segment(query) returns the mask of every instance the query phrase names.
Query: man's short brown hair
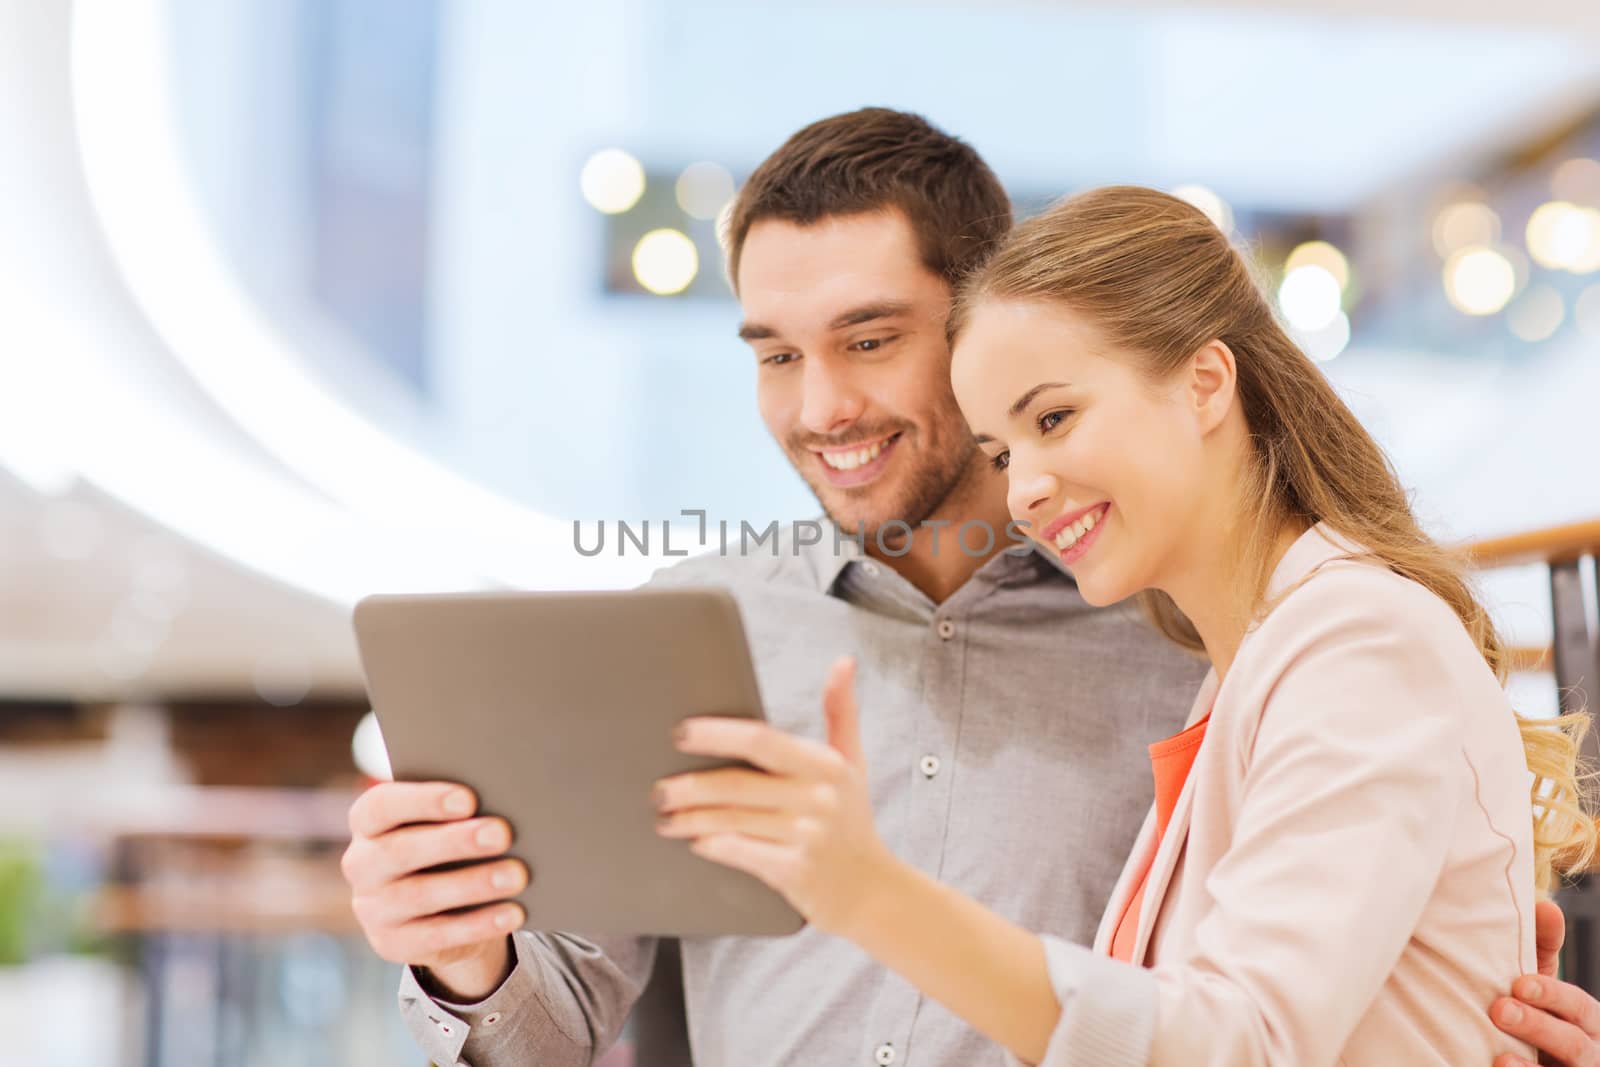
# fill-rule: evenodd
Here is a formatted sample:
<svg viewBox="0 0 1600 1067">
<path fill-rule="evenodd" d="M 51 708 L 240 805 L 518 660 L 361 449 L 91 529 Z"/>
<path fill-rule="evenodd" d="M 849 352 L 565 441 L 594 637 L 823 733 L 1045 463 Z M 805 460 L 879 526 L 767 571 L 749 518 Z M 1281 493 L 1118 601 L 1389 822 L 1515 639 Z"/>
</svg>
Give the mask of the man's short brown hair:
<svg viewBox="0 0 1600 1067">
<path fill-rule="evenodd" d="M 899 209 L 911 223 L 925 266 L 954 285 L 988 257 L 1013 224 L 1010 202 L 998 179 L 972 147 L 934 127 L 921 116 L 885 108 L 866 108 L 819 120 L 798 131 L 756 168 L 737 196 L 725 234 L 729 276 L 736 289 L 741 250 L 752 224 L 770 218 L 808 226 L 825 218 Z"/>
</svg>

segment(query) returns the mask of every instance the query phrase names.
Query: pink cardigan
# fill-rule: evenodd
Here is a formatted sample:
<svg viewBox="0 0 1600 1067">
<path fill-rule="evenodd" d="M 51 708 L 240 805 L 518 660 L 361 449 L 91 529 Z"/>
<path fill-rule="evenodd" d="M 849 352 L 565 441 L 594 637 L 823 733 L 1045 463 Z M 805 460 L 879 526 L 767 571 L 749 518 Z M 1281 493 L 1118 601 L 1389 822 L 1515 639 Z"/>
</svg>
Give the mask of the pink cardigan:
<svg viewBox="0 0 1600 1067">
<path fill-rule="evenodd" d="M 1355 1067 L 1359 1065 L 1486 1067 L 1503 1050 L 1537 1058 L 1491 1025 L 1486 1008 L 1519 974 L 1534 970 L 1531 779 L 1508 700 L 1451 609 L 1428 591 L 1376 564 L 1348 559 L 1355 547 L 1321 525 L 1297 539 L 1271 577 L 1269 596 L 1306 579 L 1246 636 L 1224 684 L 1212 672 L 1194 702 L 1191 723 L 1215 704 L 1207 735 L 1149 873 L 1133 956 L 1146 970 L 1106 958 L 1114 927 L 1155 839 L 1149 817 L 1108 906 L 1093 950 L 1045 937 L 1052 981 L 1064 1010 L 1044 1064 L 1145 1067 Z"/>
</svg>

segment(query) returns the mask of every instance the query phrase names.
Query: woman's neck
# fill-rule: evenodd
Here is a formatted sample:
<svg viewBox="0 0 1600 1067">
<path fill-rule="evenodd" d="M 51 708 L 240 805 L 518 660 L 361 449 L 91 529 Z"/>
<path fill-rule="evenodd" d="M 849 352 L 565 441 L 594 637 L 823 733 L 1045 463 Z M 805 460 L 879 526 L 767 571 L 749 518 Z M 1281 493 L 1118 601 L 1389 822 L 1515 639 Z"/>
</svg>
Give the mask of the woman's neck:
<svg viewBox="0 0 1600 1067">
<path fill-rule="evenodd" d="M 1309 527 L 1301 520 L 1279 522 L 1269 540 L 1263 572 L 1251 553 L 1240 553 L 1235 546 L 1236 526 L 1225 530 L 1210 543 L 1191 544 L 1191 550 L 1176 576 L 1162 587 L 1195 626 L 1219 680 L 1226 677 L 1259 603 L 1258 575 L 1272 573 L 1290 547 Z"/>
</svg>

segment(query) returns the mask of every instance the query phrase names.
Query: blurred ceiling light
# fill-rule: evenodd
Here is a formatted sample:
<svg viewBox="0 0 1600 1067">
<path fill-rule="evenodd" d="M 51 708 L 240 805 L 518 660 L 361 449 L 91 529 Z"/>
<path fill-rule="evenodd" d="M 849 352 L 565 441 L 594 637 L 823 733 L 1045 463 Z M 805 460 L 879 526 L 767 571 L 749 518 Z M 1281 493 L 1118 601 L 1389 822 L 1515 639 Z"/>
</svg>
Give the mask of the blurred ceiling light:
<svg viewBox="0 0 1600 1067">
<path fill-rule="evenodd" d="M 1575 274 L 1588 274 L 1600 271 L 1600 212 L 1592 209 L 1582 209 L 1590 219 L 1588 225 L 1590 237 L 1584 251 L 1573 257 L 1566 269 Z"/>
<path fill-rule="evenodd" d="M 0 320 L 6 324 L 7 342 L 0 350 L 0 416 L 0 467 L 9 471 L 35 492 L 52 497 L 68 492 L 78 475 L 71 458 L 74 447 L 70 426 L 60 413 L 73 410 L 74 393 L 62 390 L 62 377 L 55 368 L 56 357 L 44 358 L 40 354 L 53 348 L 44 334 L 29 327 L 41 310 L 26 295 L 30 289 L 19 280 L 0 276 Z"/>
<path fill-rule="evenodd" d="M 1350 272 L 1347 258 L 1338 248 L 1326 241 L 1316 240 L 1302 243 L 1291 252 L 1285 264 L 1286 275 L 1304 266 L 1318 266 L 1333 276 L 1342 292 L 1349 287 Z"/>
<path fill-rule="evenodd" d="M 693 218 L 705 221 L 715 220 L 723 209 L 733 198 L 735 191 L 734 179 L 727 169 L 714 162 L 698 162 L 687 167 L 678 178 L 675 189 L 677 201 L 682 209 Z"/>
<path fill-rule="evenodd" d="M 1223 233 L 1231 233 L 1233 224 L 1233 216 L 1231 208 L 1219 195 L 1207 187 L 1197 184 L 1183 184 L 1172 189 L 1170 194 L 1189 203 L 1204 213 Z"/>
<path fill-rule="evenodd" d="M 1594 206 L 1600 206 L 1600 160 L 1580 157 L 1566 161 L 1557 167 L 1552 176 L 1551 187 L 1556 199 Z"/>
<path fill-rule="evenodd" d="M 1591 260 L 1600 260 L 1600 211 L 1590 208 L 1583 208 L 1566 201 L 1552 201 L 1540 205 L 1531 215 L 1526 228 L 1526 241 L 1529 252 L 1537 263 L 1545 268 L 1566 270 L 1585 267 Z"/>
<path fill-rule="evenodd" d="M 367 777 L 381 781 L 392 780 L 393 775 L 380 725 L 374 712 L 369 710 L 359 721 L 352 737 L 352 756 L 357 768 Z"/>
<path fill-rule="evenodd" d="M 597 210 L 607 214 L 619 214 L 630 210 L 640 199 L 645 191 L 646 181 L 644 169 L 637 159 L 623 149 L 613 148 L 596 152 L 583 167 L 580 176 L 580 186 L 585 200 Z"/>
<path fill-rule="evenodd" d="M 1443 279 L 1447 297 L 1458 310 L 1471 315 L 1489 315 L 1500 311 L 1513 296 L 1517 283 L 1516 271 L 1510 260 L 1498 250 L 1481 246 L 1469 246 L 1454 253 L 1444 264 Z"/>
<path fill-rule="evenodd" d="M 682 292 L 692 283 L 699 270 L 698 253 L 693 241 L 681 232 L 673 229 L 658 229 L 644 235 L 633 250 L 632 263 L 635 276 L 641 286 L 656 295 L 672 295 Z"/>
<path fill-rule="evenodd" d="M 1287 274 L 1280 286 L 1278 293 L 1279 306 L 1290 326 L 1297 331 L 1312 333 L 1322 330 L 1334 323 L 1341 310 L 1341 285 L 1335 275 L 1320 265 L 1310 264 L 1296 267 Z"/>
<path fill-rule="evenodd" d="M 1319 329 L 1306 331 L 1291 329 L 1291 336 L 1308 356 L 1318 362 L 1328 362 L 1338 357 L 1348 346 L 1351 334 L 1351 327 L 1348 315 L 1338 310 L 1332 320 Z"/>
<path fill-rule="evenodd" d="M 1513 334 L 1524 342 L 1535 343 L 1548 339 L 1560 328 L 1565 316 L 1565 306 L 1560 293 L 1550 286 L 1541 284 L 1532 287 L 1507 310 L 1507 323 Z"/>
<path fill-rule="evenodd" d="M 580 569 L 571 565 L 571 523 L 516 505 L 390 435 L 330 394 L 236 279 L 203 216 L 179 144 L 170 74 L 173 10 L 165 0 L 79 0 L 71 11 L 71 118 L 90 199 L 119 279 L 165 349 L 250 440 L 249 458 L 215 442 L 200 442 L 186 420 L 143 420 L 128 432 L 104 432 L 78 457 L 82 476 L 147 516 L 243 566 L 341 604 L 373 591 L 463 589 L 495 584 L 564 589 L 627 584 L 641 579 L 652 560 L 596 559 Z M 72 381 L 73 401 L 109 427 L 121 427 L 126 397 L 107 389 L 85 392 Z M 106 346 L 87 336 L 81 346 L 86 361 Z M 51 321 L 58 333 L 75 323 Z"/>
<path fill-rule="evenodd" d="M 1600 283 L 1586 287 L 1575 300 L 1573 315 L 1574 322 L 1579 331 L 1588 339 L 1600 341 Z"/>
<path fill-rule="evenodd" d="M 1452 203 L 1443 208 L 1435 218 L 1433 229 L 1433 245 L 1440 256 L 1447 258 L 1466 247 L 1477 245 L 1485 246 L 1493 244 L 1500 239 L 1501 227 L 1499 217 L 1487 204 L 1474 200 L 1465 200 Z"/>
</svg>

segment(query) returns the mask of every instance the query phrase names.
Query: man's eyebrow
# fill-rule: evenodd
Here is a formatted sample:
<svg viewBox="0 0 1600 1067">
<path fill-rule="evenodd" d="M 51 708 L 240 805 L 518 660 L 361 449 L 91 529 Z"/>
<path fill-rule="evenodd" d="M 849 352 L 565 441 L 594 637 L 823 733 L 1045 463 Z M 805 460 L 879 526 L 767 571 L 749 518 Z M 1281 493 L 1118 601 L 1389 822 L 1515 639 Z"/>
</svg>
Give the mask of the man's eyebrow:
<svg viewBox="0 0 1600 1067">
<path fill-rule="evenodd" d="M 912 310 L 912 303 L 905 301 L 884 300 L 865 304 L 842 313 L 834 318 L 827 327 L 831 330 L 839 330 L 883 318 L 887 318 L 905 314 Z"/>
<path fill-rule="evenodd" d="M 828 330 L 839 330 L 884 318 L 888 318 L 909 313 L 914 307 L 909 301 L 883 300 L 865 304 L 841 313 L 829 322 Z M 771 339 L 777 336 L 777 331 L 772 327 L 757 323 L 747 322 L 741 325 L 738 334 L 741 340 L 748 341 Z"/>
<path fill-rule="evenodd" d="M 1067 387 L 1070 383 L 1060 382 L 1044 382 L 1033 386 L 1014 402 L 1008 410 L 1008 416 L 1014 418 L 1020 415 L 1027 407 L 1040 393 L 1053 388 Z"/>
</svg>

